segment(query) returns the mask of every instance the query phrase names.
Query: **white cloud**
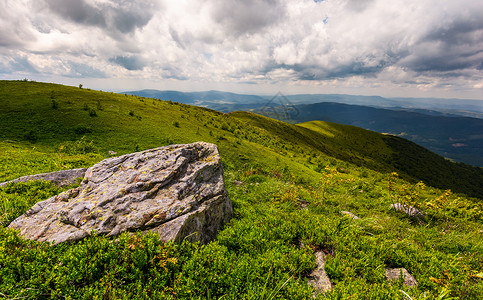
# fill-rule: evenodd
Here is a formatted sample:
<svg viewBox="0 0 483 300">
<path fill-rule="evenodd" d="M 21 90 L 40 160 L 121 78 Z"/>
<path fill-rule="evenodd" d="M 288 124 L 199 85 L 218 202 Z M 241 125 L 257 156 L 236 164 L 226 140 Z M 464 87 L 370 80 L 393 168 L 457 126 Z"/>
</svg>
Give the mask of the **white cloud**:
<svg viewBox="0 0 483 300">
<path fill-rule="evenodd" d="M 144 80 L 148 83 L 177 80 L 182 80 L 188 89 L 193 86 L 203 86 L 202 82 L 214 86 L 256 82 L 261 90 L 284 87 L 290 90 L 308 89 L 312 92 L 323 92 L 316 89 L 330 87 L 345 93 L 353 85 L 370 91 L 403 90 L 464 93 L 477 95 L 481 90 L 483 59 L 483 3 L 471 0 L 394 0 L 389 3 L 383 0 L 334 0 L 330 1 L 296 0 L 249 0 L 245 1 L 225 0 L 192 1 L 184 0 L 135 1 L 127 0 L 3 0 L 0 4 L 0 63 L 2 78 L 13 77 L 36 71 L 39 78 L 104 77 L 120 82 Z"/>
</svg>

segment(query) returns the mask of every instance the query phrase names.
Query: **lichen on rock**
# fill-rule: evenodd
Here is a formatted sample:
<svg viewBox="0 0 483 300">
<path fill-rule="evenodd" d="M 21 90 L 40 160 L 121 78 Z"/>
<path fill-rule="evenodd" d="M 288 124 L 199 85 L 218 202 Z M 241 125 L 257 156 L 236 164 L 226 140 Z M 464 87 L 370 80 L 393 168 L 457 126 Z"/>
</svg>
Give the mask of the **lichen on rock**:
<svg viewBox="0 0 483 300">
<path fill-rule="evenodd" d="M 232 206 L 225 187 L 222 166 L 216 145 L 199 142 L 194 144 L 168 146 L 106 159 L 88 169 L 80 186 L 38 203 L 23 215 L 12 222 L 9 227 L 19 230 L 22 236 L 29 239 L 57 243 L 82 239 L 94 232 L 100 235 L 115 236 L 126 231 L 153 231 L 159 233 L 161 239 L 179 241 L 186 238 L 192 241 L 207 242 L 215 237 L 218 229 L 232 217 Z"/>
</svg>

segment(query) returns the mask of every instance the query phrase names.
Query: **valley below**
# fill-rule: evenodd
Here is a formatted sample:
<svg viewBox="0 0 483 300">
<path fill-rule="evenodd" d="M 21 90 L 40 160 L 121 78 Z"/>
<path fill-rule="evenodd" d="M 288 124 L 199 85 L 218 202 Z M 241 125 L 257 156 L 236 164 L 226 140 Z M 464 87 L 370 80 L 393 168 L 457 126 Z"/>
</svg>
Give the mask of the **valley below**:
<svg viewBox="0 0 483 300">
<path fill-rule="evenodd" d="M 254 112 L 289 123 L 299 123 L 318 120 L 350 125 L 372 130 L 377 132 L 399 136 L 412 141 L 442 156 L 457 162 L 483 167 L 483 101 L 458 99 L 416 98 L 386 98 L 374 96 L 332 95 L 288 95 L 278 94 L 272 97 L 228 93 L 216 91 L 186 93 L 173 91 L 144 90 L 127 92 L 129 94 L 162 99 L 175 99 L 183 103 L 206 107 L 227 113 L 234 111 L 249 111 Z"/>
</svg>

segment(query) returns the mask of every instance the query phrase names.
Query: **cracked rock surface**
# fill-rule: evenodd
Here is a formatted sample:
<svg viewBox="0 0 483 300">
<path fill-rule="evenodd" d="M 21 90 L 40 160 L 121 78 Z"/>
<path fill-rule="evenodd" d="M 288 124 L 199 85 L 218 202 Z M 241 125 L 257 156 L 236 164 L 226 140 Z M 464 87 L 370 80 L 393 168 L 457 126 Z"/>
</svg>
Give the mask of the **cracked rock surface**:
<svg viewBox="0 0 483 300">
<path fill-rule="evenodd" d="M 201 142 L 192 144 L 168 146 L 106 159 L 88 169 L 80 186 L 38 203 L 24 214 L 12 222 L 8 227 L 20 230 L 20 235 L 28 239 L 58 243 L 82 239 L 96 232 L 100 235 L 115 236 L 125 231 L 153 231 L 158 233 L 161 239 L 180 241 L 185 238 L 191 241 L 198 241 L 205 243 L 215 238 L 218 229 L 232 217 L 232 205 L 225 188 L 222 165 L 216 145 Z"/>
</svg>

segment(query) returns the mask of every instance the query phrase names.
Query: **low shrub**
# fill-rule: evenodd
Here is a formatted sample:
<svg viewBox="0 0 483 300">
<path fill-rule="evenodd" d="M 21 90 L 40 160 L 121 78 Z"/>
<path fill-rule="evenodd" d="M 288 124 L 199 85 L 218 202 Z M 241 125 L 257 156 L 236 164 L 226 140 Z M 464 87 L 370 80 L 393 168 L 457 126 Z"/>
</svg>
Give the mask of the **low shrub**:
<svg viewBox="0 0 483 300">
<path fill-rule="evenodd" d="M 97 117 L 97 113 L 95 109 L 91 108 L 89 108 L 89 116 L 92 117 Z"/>
<path fill-rule="evenodd" d="M 78 135 L 82 135 L 90 133 L 92 133 L 92 131 L 91 127 L 83 125 L 78 125 L 74 127 L 74 133 Z"/>
<path fill-rule="evenodd" d="M 58 147 L 58 152 L 62 154 L 62 153 L 71 154 L 80 154 L 97 153 L 98 151 L 97 147 L 95 146 L 93 141 L 88 141 L 84 135 L 82 138 L 76 141 L 72 142 L 66 142 L 62 144 Z"/>
</svg>

